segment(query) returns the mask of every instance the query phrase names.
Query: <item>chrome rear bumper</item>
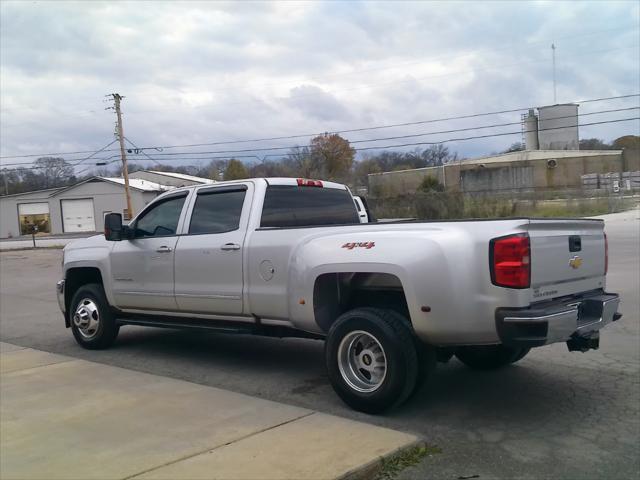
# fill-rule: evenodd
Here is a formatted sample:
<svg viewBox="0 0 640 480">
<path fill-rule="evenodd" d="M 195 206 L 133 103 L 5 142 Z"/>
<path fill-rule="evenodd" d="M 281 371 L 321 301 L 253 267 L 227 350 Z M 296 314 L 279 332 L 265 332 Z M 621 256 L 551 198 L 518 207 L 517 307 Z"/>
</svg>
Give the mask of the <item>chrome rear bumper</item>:
<svg viewBox="0 0 640 480">
<path fill-rule="evenodd" d="M 618 320 L 622 315 L 617 312 L 620 300 L 618 294 L 600 293 L 585 294 L 581 297 L 548 302 L 543 302 L 524 309 L 517 309 L 501 308 L 496 311 L 496 327 L 500 338 L 503 344 L 524 347 L 534 347 L 559 342 L 569 341 L 573 338 L 597 338 L 597 332 L 610 322 Z"/>
</svg>

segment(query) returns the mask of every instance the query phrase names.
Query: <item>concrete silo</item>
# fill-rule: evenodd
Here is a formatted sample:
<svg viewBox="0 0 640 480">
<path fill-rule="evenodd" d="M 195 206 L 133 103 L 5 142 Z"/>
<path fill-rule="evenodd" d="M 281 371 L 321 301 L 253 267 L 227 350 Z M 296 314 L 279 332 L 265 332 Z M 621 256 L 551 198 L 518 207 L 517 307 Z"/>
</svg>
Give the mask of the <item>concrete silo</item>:
<svg viewBox="0 0 640 480">
<path fill-rule="evenodd" d="M 578 122 L 578 104 L 558 104 L 538 108 L 538 142 L 540 150 L 579 150 Z"/>
<path fill-rule="evenodd" d="M 528 113 L 523 119 L 523 128 L 524 132 L 525 146 L 526 150 L 539 150 L 538 133 L 538 118 L 535 113 L 534 109 L 529 109 Z"/>
</svg>

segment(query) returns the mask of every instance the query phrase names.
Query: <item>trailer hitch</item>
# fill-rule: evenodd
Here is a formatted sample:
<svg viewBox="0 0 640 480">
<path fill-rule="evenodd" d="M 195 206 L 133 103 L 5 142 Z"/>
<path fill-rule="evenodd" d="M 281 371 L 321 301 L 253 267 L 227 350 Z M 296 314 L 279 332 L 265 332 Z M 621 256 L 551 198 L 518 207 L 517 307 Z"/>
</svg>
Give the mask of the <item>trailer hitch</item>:
<svg viewBox="0 0 640 480">
<path fill-rule="evenodd" d="M 600 336 L 598 330 L 588 335 L 572 335 L 570 339 L 566 343 L 569 351 L 571 352 L 575 351 L 586 352 L 591 349 L 595 350 L 599 349 L 599 344 Z"/>
</svg>

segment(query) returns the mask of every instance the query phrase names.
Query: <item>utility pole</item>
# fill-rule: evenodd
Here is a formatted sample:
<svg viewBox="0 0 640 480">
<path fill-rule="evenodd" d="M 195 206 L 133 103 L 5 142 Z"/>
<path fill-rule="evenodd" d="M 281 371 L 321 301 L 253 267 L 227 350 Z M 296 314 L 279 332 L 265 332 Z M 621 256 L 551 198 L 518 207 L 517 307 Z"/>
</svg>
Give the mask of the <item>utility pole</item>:
<svg viewBox="0 0 640 480">
<path fill-rule="evenodd" d="M 128 219 L 133 218 L 133 210 L 131 200 L 129 185 L 129 180 L 127 163 L 126 152 L 124 141 L 125 141 L 123 132 L 121 108 L 120 107 L 120 102 L 124 97 L 115 92 L 112 96 L 114 101 L 114 106 L 117 117 L 117 125 L 116 123 L 117 134 L 120 146 L 122 163 L 122 169 L 124 180 L 125 190 L 127 205 Z"/>
<path fill-rule="evenodd" d="M 556 56 L 555 52 L 556 48 L 554 43 L 553 42 L 551 46 L 552 52 L 552 57 L 553 79 L 553 99 L 554 105 L 557 104 L 556 83 Z"/>
</svg>

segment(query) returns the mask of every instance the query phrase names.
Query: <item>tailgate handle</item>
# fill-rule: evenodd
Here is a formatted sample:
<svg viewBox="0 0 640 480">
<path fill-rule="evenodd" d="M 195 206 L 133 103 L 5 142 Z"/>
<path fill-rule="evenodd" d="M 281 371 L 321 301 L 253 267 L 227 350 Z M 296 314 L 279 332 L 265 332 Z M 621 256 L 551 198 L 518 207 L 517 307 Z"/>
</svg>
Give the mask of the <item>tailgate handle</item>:
<svg viewBox="0 0 640 480">
<path fill-rule="evenodd" d="M 569 236 L 569 251 L 572 252 L 577 252 L 581 251 L 581 237 L 579 236 Z"/>
</svg>

